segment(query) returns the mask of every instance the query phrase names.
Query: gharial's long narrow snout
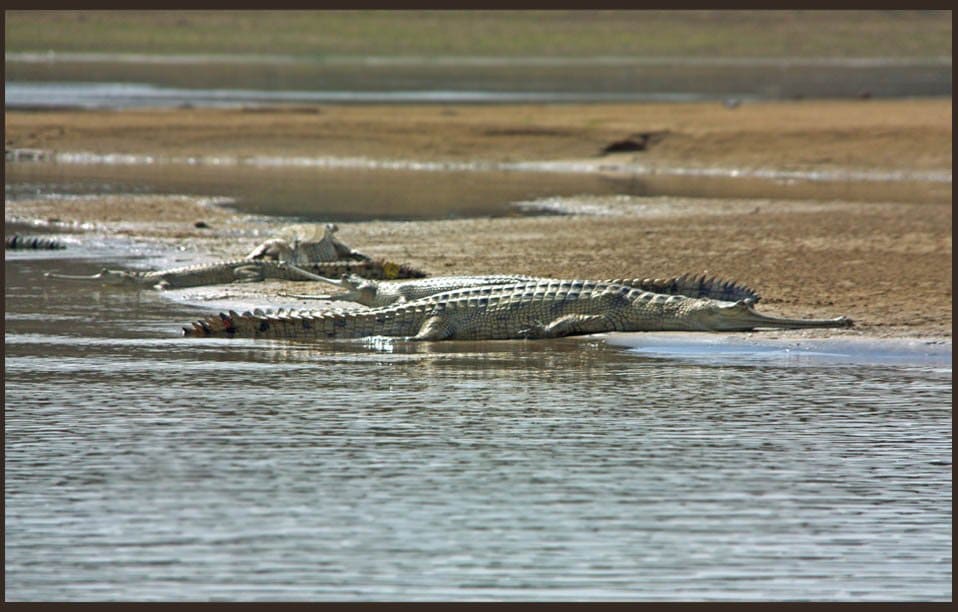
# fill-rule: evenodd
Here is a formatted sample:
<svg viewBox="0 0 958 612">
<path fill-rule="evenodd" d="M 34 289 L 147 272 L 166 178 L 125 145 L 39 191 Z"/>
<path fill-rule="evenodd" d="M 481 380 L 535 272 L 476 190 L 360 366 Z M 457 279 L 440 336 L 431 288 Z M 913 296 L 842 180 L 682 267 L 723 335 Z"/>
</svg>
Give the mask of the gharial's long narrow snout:
<svg viewBox="0 0 958 612">
<path fill-rule="evenodd" d="M 708 330 L 719 331 L 748 331 L 761 328 L 784 329 L 825 328 L 836 328 L 849 327 L 853 325 L 853 321 L 847 317 L 842 316 L 831 319 L 798 319 L 782 318 L 764 315 L 755 311 L 751 300 L 742 300 L 726 305 L 710 306 L 708 315 L 702 320 Z"/>
<path fill-rule="evenodd" d="M 103 268 L 99 273 L 92 275 L 73 275 L 61 274 L 53 272 L 45 272 L 44 277 L 71 280 L 94 281 L 98 280 L 112 284 L 119 284 L 129 280 L 129 275 Z"/>
</svg>

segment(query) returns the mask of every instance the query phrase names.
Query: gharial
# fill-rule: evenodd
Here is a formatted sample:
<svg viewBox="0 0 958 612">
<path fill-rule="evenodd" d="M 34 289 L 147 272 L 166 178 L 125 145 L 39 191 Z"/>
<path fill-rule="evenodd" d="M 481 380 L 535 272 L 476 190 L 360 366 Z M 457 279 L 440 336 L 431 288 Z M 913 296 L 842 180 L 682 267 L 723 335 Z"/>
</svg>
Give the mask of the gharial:
<svg viewBox="0 0 958 612">
<path fill-rule="evenodd" d="M 44 273 L 47 277 L 72 280 L 95 280 L 107 285 L 164 289 L 175 289 L 238 282 L 255 282 L 271 279 L 302 281 L 311 280 L 324 280 L 325 275 L 350 274 L 380 279 L 421 278 L 426 274 L 414 268 L 380 259 L 374 259 L 347 246 L 333 237 L 338 227 L 328 223 L 320 240 L 273 238 L 257 246 L 244 258 L 151 271 L 134 271 L 103 268 L 99 273 L 86 276 L 69 275 L 50 272 Z"/>
<path fill-rule="evenodd" d="M 441 276 L 412 280 L 378 281 L 356 275 L 345 275 L 338 280 L 317 275 L 316 279 L 347 290 L 336 294 L 297 294 L 281 293 L 283 297 L 306 299 L 355 302 L 370 307 L 381 307 L 428 297 L 441 292 L 480 286 L 499 285 L 548 279 L 540 276 L 497 274 L 493 275 L 475 275 Z M 708 298 L 727 301 L 747 299 L 757 302 L 761 298 L 754 290 L 735 281 L 725 280 L 713 276 L 685 274 L 681 276 L 665 278 L 639 278 L 602 280 L 603 283 L 624 285 L 655 293 Z"/>
<path fill-rule="evenodd" d="M 308 311 L 288 310 L 221 313 L 196 322 L 184 330 L 185 336 L 206 337 L 210 336 L 291 339 L 358 338 L 375 336 L 398 337 L 410 340 L 551 338 L 574 335 L 619 331 L 747 331 L 759 328 L 790 329 L 820 327 L 847 327 L 853 323 L 846 317 L 806 320 L 771 317 L 755 312 L 751 298 L 729 301 L 653 293 L 621 284 L 586 280 L 535 279 L 507 284 L 482 286 L 458 289 L 407 302 L 363 310 Z"/>
</svg>

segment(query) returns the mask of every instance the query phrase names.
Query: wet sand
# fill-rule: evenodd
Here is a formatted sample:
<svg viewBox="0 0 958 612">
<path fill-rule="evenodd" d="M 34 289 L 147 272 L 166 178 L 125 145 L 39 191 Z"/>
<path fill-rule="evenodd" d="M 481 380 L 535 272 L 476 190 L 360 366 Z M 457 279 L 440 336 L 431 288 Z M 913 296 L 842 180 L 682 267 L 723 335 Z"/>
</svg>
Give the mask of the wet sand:
<svg viewBox="0 0 958 612">
<path fill-rule="evenodd" d="M 659 135 L 646 151 L 617 154 L 615 159 L 643 164 L 816 170 L 843 169 L 913 172 L 951 170 L 951 100 L 868 101 L 749 104 L 730 110 L 716 104 L 547 106 L 314 107 L 293 109 L 6 113 L 6 148 L 179 156 L 204 155 L 357 156 L 386 159 L 522 161 L 593 159 L 604 145 L 641 132 Z M 662 276 L 704 271 L 748 283 L 764 297 L 760 309 L 771 314 L 812 317 L 850 316 L 857 323 L 853 329 L 796 331 L 803 336 L 952 337 L 951 204 L 814 202 L 724 199 L 626 198 L 603 201 L 613 214 L 402 222 L 340 223 L 340 239 L 363 252 L 415 265 L 432 274 L 511 272 L 566 277 Z M 153 197 L 121 202 L 106 199 L 8 202 L 6 220 L 56 219 L 55 224 L 94 223 L 101 232 L 152 238 L 172 244 L 187 242 L 209 258 L 242 255 L 282 224 L 185 199 Z M 239 300 L 266 299 L 280 289 L 303 290 L 302 284 L 268 284 L 226 287 L 219 295 Z M 211 225 L 209 229 L 193 227 L 200 219 Z"/>
<path fill-rule="evenodd" d="M 648 135 L 647 150 L 614 157 L 615 161 L 633 161 L 652 166 L 671 166 L 797 169 L 950 170 L 952 162 L 951 99 L 745 103 L 731 110 L 718 103 L 667 104 L 342 106 L 258 107 L 228 110 L 206 109 L 35 112 L 7 111 L 5 148 L 37 148 L 46 150 L 181 156 L 217 156 L 354 157 L 430 161 L 521 161 L 595 159 L 603 148 L 616 141 Z"/>
</svg>

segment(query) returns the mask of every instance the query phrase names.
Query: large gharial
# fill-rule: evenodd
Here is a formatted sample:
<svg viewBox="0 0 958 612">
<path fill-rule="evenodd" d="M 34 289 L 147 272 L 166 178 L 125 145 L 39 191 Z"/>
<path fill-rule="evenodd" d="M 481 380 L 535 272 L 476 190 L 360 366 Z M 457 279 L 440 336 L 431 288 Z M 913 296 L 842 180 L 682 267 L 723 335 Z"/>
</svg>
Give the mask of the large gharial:
<svg viewBox="0 0 958 612">
<path fill-rule="evenodd" d="M 533 275 L 488 275 L 441 276 L 415 280 L 391 281 L 380 282 L 355 275 L 344 275 L 340 280 L 316 277 L 323 282 L 346 289 L 346 291 L 338 294 L 282 294 L 286 297 L 305 299 L 351 301 L 370 307 L 382 307 L 428 297 L 438 293 L 471 287 L 508 284 L 538 280 L 544 281 L 549 279 Z M 664 279 L 652 278 L 615 279 L 600 281 L 609 284 L 620 284 L 656 293 L 708 298 L 727 301 L 747 299 L 757 302 L 760 298 L 754 290 L 736 282 L 703 275 L 686 275 Z"/>
<path fill-rule="evenodd" d="M 283 238 L 273 238 L 259 245 L 244 258 L 152 271 L 117 270 L 104 268 L 96 274 L 85 276 L 66 275 L 48 272 L 44 276 L 73 280 L 95 280 L 107 285 L 143 288 L 173 289 L 239 282 L 255 282 L 271 279 L 300 281 L 321 280 L 330 275 L 349 274 L 384 279 L 407 278 L 422 278 L 426 274 L 411 267 L 369 257 L 345 245 L 334 238 L 333 233 L 338 230 L 335 225 L 327 224 L 322 239 L 315 241 L 287 240 Z"/>
<path fill-rule="evenodd" d="M 185 336 L 206 337 L 213 336 L 288 339 L 356 338 L 375 336 L 398 337 L 411 340 L 548 338 L 615 331 L 747 331 L 759 328 L 786 329 L 851 326 L 849 318 L 799 320 L 767 316 L 754 311 L 752 298 L 734 302 L 654 293 L 622 284 L 583 280 L 535 279 L 505 284 L 458 289 L 407 302 L 363 310 L 306 311 L 290 310 L 221 313 L 196 322 L 184 331 Z"/>
</svg>

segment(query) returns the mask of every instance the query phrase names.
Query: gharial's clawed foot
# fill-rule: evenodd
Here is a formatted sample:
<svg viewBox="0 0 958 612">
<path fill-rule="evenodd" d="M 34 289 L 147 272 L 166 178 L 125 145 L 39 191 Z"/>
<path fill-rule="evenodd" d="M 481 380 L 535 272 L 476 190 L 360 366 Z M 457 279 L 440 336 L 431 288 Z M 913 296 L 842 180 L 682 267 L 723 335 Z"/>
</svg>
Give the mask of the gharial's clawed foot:
<svg viewBox="0 0 958 612">
<path fill-rule="evenodd" d="M 546 325 L 540 321 L 536 321 L 535 323 L 526 328 L 518 330 L 517 335 L 519 338 L 528 339 L 537 339 L 546 337 Z"/>
</svg>

